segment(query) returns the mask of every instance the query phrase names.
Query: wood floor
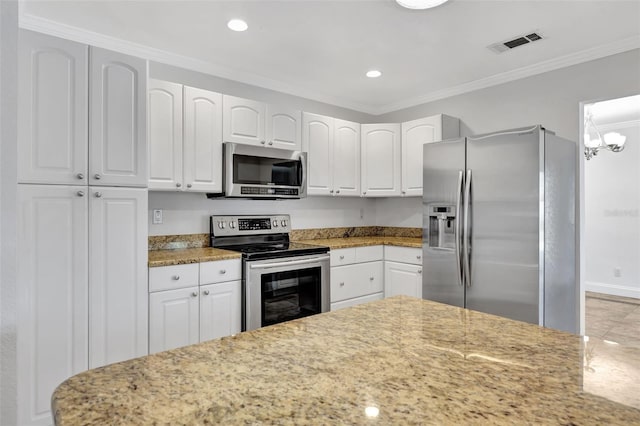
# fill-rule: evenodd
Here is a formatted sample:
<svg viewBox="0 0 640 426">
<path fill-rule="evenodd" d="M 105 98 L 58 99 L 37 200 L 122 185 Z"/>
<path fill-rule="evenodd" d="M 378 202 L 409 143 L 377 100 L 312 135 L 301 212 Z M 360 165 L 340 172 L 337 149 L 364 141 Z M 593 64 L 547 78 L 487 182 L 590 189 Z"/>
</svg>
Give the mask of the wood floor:
<svg viewBox="0 0 640 426">
<path fill-rule="evenodd" d="M 587 292 L 585 312 L 585 335 L 595 337 L 628 346 L 640 347 L 640 299 L 611 296 L 597 293 Z"/>
</svg>

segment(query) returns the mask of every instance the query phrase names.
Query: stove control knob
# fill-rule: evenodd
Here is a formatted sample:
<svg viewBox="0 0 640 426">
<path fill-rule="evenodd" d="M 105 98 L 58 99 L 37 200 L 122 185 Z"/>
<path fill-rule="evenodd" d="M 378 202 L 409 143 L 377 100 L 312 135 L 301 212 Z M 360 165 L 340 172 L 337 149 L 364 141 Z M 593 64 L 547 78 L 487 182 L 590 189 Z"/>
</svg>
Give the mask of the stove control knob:
<svg viewBox="0 0 640 426">
<path fill-rule="evenodd" d="M 229 226 L 231 229 L 235 229 L 236 227 L 236 223 L 235 221 L 231 221 L 229 224 Z"/>
<path fill-rule="evenodd" d="M 274 228 L 275 227 L 278 227 L 278 222 L 277 220 L 273 220 L 272 224 Z"/>
<path fill-rule="evenodd" d="M 225 222 L 221 221 L 219 223 L 218 221 L 218 226 L 220 229 L 224 229 L 225 227 Z"/>
<path fill-rule="evenodd" d="M 287 222 L 286 220 L 282 220 L 281 223 L 282 227 L 286 227 L 287 226 Z"/>
</svg>

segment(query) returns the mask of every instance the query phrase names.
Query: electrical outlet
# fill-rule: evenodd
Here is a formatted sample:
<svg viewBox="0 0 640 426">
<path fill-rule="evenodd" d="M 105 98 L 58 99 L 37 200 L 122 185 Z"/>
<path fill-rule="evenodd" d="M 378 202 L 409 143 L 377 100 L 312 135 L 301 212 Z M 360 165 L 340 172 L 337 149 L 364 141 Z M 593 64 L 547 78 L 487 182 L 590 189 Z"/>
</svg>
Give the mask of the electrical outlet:
<svg viewBox="0 0 640 426">
<path fill-rule="evenodd" d="M 153 216 L 152 223 L 155 224 L 162 224 L 163 222 L 163 210 L 161 209 L 154 209 L 153 212 Z"/>
<path fill-rule="evenodd" d="M 621 269 L 620 267 L 616 267 L 615 269 L 614 267 L 613 273 L 614 277 L 618 278 L 621 277 Z"/>
</svg>

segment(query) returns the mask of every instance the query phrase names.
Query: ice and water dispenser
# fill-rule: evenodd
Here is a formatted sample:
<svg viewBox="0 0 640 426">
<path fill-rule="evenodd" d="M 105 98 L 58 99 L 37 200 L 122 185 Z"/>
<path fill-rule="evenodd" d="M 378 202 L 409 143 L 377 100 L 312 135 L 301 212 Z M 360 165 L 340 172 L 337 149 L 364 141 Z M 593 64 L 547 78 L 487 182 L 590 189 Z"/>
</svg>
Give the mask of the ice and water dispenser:
<svg viewBox="0 0 640 426">
<path fill-rule="evenodd" d="M 428 234 L 428 245 L 430 248 L 455 250 L 455 242 L 456 212 L 455 205 L 450 205 L 434 203 L 428 204 L 427 208 L 429 225 Z"/>
</svg>

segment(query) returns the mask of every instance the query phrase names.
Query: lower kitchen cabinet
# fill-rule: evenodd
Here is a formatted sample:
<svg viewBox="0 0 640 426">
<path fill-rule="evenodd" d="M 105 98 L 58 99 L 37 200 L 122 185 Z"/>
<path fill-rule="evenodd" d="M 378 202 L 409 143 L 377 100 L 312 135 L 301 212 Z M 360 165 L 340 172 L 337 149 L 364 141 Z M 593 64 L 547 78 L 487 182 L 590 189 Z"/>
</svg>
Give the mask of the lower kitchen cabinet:
<svg viewBox="0 0 640 426">
<path fill-rule="evenodd" d="M 241 259 L 233 259 L 192 264 L 149 268 L 149 352 L 153 353 L 172 349 L 238 333 L 241 331 Z"/>
<path fill-rule="evenodd" d="M 385 298 L 400 295 L 405 295 L 420 298 L 422 298 L 422 266 L 393 262 L 385 262 L 385 289 L 384 294 Z"/>
<path fill-rule="evenodd" d="M 384 293 L 383 246 L 369 246 L 361 247 L 331 250 L 331 287 L 330 291 L 331 305 L 331 311 L 383 298 Z"/>
</svg>

